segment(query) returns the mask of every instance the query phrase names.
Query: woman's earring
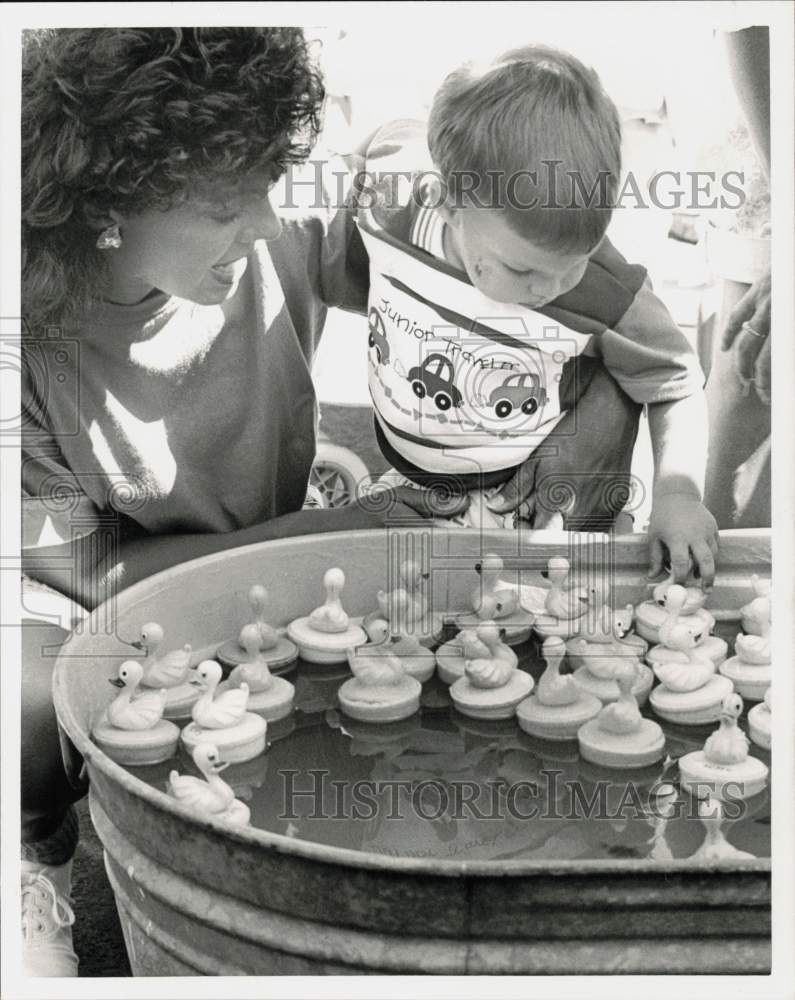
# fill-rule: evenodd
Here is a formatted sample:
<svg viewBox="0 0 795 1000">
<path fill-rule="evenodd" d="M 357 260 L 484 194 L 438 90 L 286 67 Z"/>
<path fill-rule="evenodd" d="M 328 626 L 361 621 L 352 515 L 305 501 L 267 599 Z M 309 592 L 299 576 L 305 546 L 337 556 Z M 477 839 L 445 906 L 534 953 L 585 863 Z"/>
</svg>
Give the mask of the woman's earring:
<svg viewBox="0 0 795 1000">
<path fill-rule="evenodd" d="M 119 225 L 114 223 L 105 228 L 98 236 L 96 243 L 97 248 L 101 250 L 114 249 L 118 249 L 122 244 L 122 240 Z"/>
</svg>

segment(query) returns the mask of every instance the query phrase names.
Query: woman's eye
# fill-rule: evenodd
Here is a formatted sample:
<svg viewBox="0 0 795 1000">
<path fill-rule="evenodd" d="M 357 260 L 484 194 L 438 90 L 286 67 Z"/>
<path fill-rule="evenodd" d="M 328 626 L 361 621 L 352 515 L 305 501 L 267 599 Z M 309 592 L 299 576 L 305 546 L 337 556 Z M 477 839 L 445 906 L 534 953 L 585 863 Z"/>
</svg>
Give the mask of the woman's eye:
<svg viewBox="0 0 795 1000">
<path fill-rule="evenodd" d="M 212 220 L 221 225 L 228 225 L 236 221 L 240 218 L 240 213 L 234 212 L 235 213 L 221 214 L 215 214 L 211 216 Z"/>
<path fill-rule="evenodd" d="M 527 277 L 533 273 L 533 269 L 517 269 L 510 266 L 506 264 L 502 264 L 504 268 L 511 273 L 517 276 Z"/>
</svg>

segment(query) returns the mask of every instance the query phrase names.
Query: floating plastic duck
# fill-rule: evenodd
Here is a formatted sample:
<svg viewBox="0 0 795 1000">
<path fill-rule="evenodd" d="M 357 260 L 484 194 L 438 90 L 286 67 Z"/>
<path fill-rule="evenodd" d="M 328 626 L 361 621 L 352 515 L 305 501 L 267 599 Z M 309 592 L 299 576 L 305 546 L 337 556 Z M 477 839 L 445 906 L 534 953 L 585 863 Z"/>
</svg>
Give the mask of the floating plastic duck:
<svg viewBox="0 0 795 1000">
<path fill-rule="evenodd" d="M 139 687 L 143 673 L 141 661 L 129 660 L 120 664 L 116 679 L 110 679 L 110 683 L 121 688 L 121 692 L 108 707 L 92 731 L 94 739 L 103 751 L 118 763 L 130 765 L 154 764 L 169 759 L 175 752 L 180 731 L 174 724 L 162 718 L 166 702 L 166 689 L 141 691 Z"/>
<path fill-rule="evenodd" d="M 454 638 L 440 647 L 436 652 L 435 658 L 440 679 L 447 684 L 451 684 L 465 674 L 466 661 L 489 657 L 489 648 L 478 636 L 476 627 L 468 626 L 460 631 Z"/>
<path fill-rule="evenodd" d="M 706 599 L 706 594 L 699 586 L 683 586 L 685 593 L 685 598 L 680 614 L 689 615 L 703 607 Z M 672 568 L 666 580 L 653 586 L 652 598 L 659 606 L 666 607 L 666 600 L 670 586 L 681 586 L 676 583 L 674 572 Z"/>
<path fill-rule="evenodd" d="M 676 652 L 682 660 L 669 660 L 651 659 L 660 646 L 649 652 L 649 660 L 661 685 L 653 689 L 650 696 L 650 702 L 656 713 L 666 720 L 681 724 L 705 724 L 720 719 L 724 699 L 734 691 L 730 680 L 715 673 L 715 664 L 703 656 L 690 627 L 683 622 L 669 629 L 666 634 L 667 638 L 666 652 Z"/>
<path fill-rule="evenodd" d="M 688 753 L 679 760 L 681 783 L 701 799 L 709 793 L 722 800 L 727 792 L 731 798 L 748 798 L 765 788 L 769 768 L 760 761 L 749 756 L 749 740 L 737 724 L 743 709 L 743 699 L 738 693 L 732 693 L 724 699 L 720 719 L 720 727 L 708 737 L 703 750 Z"/>
<path fill-rule="evenodd" d="M 392 633 L 392 624 L 384 619 L 372 619 L 365 629 L 369 640 L 368 646 L 372 646 L 374 654 L 381 651 L 397 657 L 408 674 L 422 682 L 429 680 L 435 670 L 435 661 L 434 654 L 418 640 L 416 636 Z"/>
<path fill-rule="evenodd" d="M 174 769 L 169 773 L 168 790 L 170 795 L 189 808 L 197 812 L 238 825 L 247 825 L 250 820 L 250 811 L 244 803 L 236 799 L 233 789 L 219 776 L 219 772 L 228 766 L 228 762 L 222 762 L 220 753 L 216 746 L 205 742 L 195 747 L 192 754 L 195 765 L 202 772 L 203 778 L 180 774 Z"/>
<path fill-rule="evenodd" d="M 422 686 L 420 682 L 407 674 L 399 659 L 390 653 L 374 652 L 366 646 L 348 650 L 348 662 L 354 676 L 343 683 L 338 692 L 338 698 L 341 710 L 354 719 L 366 722 L 392 722 L 407 718 L 418 710 Z"/>
<path fill-rule="evenodd" d="M 258 635 L 258 650 L 271 670 L 283 670 L 298 658 L 298 648 L 277 629 L 265 620 L 265 610 L 268 600 L 268 592 L 264 586 L 254 584 L 248 592 L 248 601 L 252 611 L 253 621 L 246 623 L 256 630 Z M 241 646 L 239 639 L 231 639 L 219 646 L 215 654 L 217 659 L 224 667 L 231 668 L 250 659 L 249 653 Z"/>
<path fill-rule="evenodd" d="M 507 683 L 513 671 L 517 669 L 518 659 L 511 649 L 501 641 L 499 626 L 495 623 L 484 623 L 476 632 L 477 637 L 488 649 L 488 655 L 467 661 L 465 671 L 474 686 L 483 688 L 500 687 Z"/>
<path fill-rule="evenodd" d="M 771 687 L 765 693 L 763 702 L 752 707 L 748 713 L 749 734 L 752 741 L 758 746 L 767 750 L 771 750 L 772 709 Z"/>
<path fill-rule="evenodd" d="M 203 693 L 192 709 L 193 720 L 199 726 L 206 729 L 215 729 L 226 728 L 240 722 L 246 713 L 249 690 L 247 683 L 241 683 L 239 687 L 215 694 L 222 678 L 222 671 L 220 665 L 210 659 L 199 664 L 196 670 L 196 678 L 192 682 L 201 687 Z"/>
<path fill-rule="evenodd" d="M 500 626 L 494 622 L 485 622 L 477 628 L 477 638 L 488 648 L 489 656 L 465 661 L 465 675 L 454 682 L 449 691 L 455 707 L 463 714 L 476 719 L 505 719 L 513 716 L 519 703 L 530 694 L 535 683 L 530 674 L 517 669 L 518 660 L 512 650 L 501 641 Z"/>
<path fill-rule="evenodd" d="M 761 579 L 758 575 L 754 574 L 750 580 L 755 594 L 754 598 L 740 609 L 743 631 L 749 635 L 764 635 L 765 626 L 769 627 L 771 616 L 770 581 Z"/>
<path fill-rule="evenodd" d="M 755 859 L 756 855 L 738 849 L 729 844 L 723 832 L 723 809 L 720 800 L 710 797 L 698 804 L 699 817 L 706 830 L 706 835 L 702 844 L 690 859 L 703 863 L 712 864 L 726 861 L 749 860 Z"/>
<path fill-rule="evenodd" d="M 226 760 L 233 762 L 250 760 L 264 750 L 267 723 L 261 716 L 247 711 L 249 692 L 248 685 L 243 682 L 240 687 L 217 692 L 222 676 L 221 666 L 215 661 L 207 660 L 201 662 L 196 669 L 192 682 L 203 690 L 192 710 L 193 722 L 182 731 L 182 742 L 191 753 L 198 743 L 211 743 L 218 748 Z"/>
<path fill-rule="evenodd" d="M 481 621 L 498 621 L 504 630 L 505 641 L 510 645 L 516 645 L 528 639 L 535 617 L 532 613 L 521 606 L 519 590 L 508 586 L 499 577 L 505 567 L 501 556 L 492 553 L 485 556 L 474 568 L 481 579 L 470 595 L 470 605 L 473 611 L 457 618 L 461 626 L 477 625 Z"/>
<path fill-rule="evenodd" d="M 652 648 L 647 655 L 647 662 L 654 668 L 660 663 L 686 664 L 692 660 L 691 648 L 695 648 L 695 656 L 700 659 L 708 659 L 716 667 L 725 661 L 728 651 L 728 644 L 721 638 L 703 633 L 703 620 L 700 615 L 681 616 L 685 590 L 677 585 L 671 585 L 668 589 L 665 601 L 666 617 L 658 629 L 660 644 Z M 692 638 L 692 642 L 687 636 L 688 632 Z"/>
<path fill-rule="evenodd" d="M 570 566 L 569 561 L 562 557 L 551 557 L 548 562 L 548 569 L 542 574 L 549 580 L 550 586 L 545 602 L 545 607 L 548 614 L 557 619 L 562 620 L 576 619 L 584 615 L 588 607 L 588 593 L 583 587 L 575 587 L 569 582 Z"/>
<path fill-rule="evenodd" d="M 378 590 L 377 599 L 378 610 L 366 616 L 363 623 L 365 628 L 376 618 L 383 618 L 390 622 L 393 631 L 399 634 L 416 636 L 425 647 L 433 646 L 442 636 L 444 629 L 442 616 L 432 611 L 422 584 L 430 575 L 422 572 L 418 564 L 411 560 L 401 563 L 399 570 L 399 586 L 391 591 Z"/>
<path fill-rule="evenodd" d="M 571 674 L 561 675 L 560 668 L 566 649 L 563 640 L 557 637 L 549 637 L 543 643 L 542 654 L 546 662 L 546 668 L 539 681 L 535 692 L 519 704 L 516 713 L 520 727 L 531 735 L 546 739 L 559 740 L 574 739 L 580 726 L 596 716 L 603 706 L 600 700 L 579 688 Z"/>
<path fill-rule="evenodd" d="M 342 605 L 340 597 L 345 584 L 344 572 L 336 567 L 327 571 L 324 576 L 323 583 L 326 593 L 326 599 L 323 605 L 312 611 L 309 616 L 309 623 L 312 628 L 318 631 L 332 634 L 345 632 L 350 624 L 350 620 Z"/>
<path fill-rule="evenodd" d="M 761 701 L 771 682 L 772 672 L 770 638 L 770 621 L 756 623 L 761 630 L 760 634 L 746 635 L 738 634 L 735 641 L 736 655 L 720 665 L 720 673 L 730 679 L 741 696 L 750 701 Z"/>
<path fill-rule="evenodd" d="M 141 628 L 140 641 L 129 644 L 136 648 L 144 650 L 146 655 L 142 661 L 143 673 L 141 682 L 144 686 L 158 689 L 175 687 L 186 682 L 190 666 L 192 648 L 188 643 L 181 648 L 158 656 L 158 651 L 163 643 L 164 632 L 161 626 L 154 622 L 148 622 Z"/>
<path fill-rule="evenodd" d="M 332 568 L 325 573 L 323 583 L 326 593 L 326 602 L 309 615 L 296 619 L 288 625 L 287 636 L 297 647 L 304 660 L 314 663 L 338 663 L 347 661 L 347 649 L 365 644 L 367 637 L 362 627 L 352 624 L 342 605 L 340 596 L 345 584 L 345 573 L 339 568 Z"/>
<path fill-rule="evenodd" d="M 656 601 L 651 600 L 642 602 L 636 609 L 636 627 L 639 634 L 645 639 L 653 643 L 664 642 L 664 630 L 679 623 L 680 618 L 684 618 L 694 631 L 704 637 L 709 636 L 715 624 L 715 618 L 703 607 L 697 607 L 688 612 L 688 590 L 679 584 L 667 584 L 662 606 Z"/>
<path fill-rule="evenodd" d="M 588 612 L 579 622 L 578 634 L 566 642 L 566 649 L 572 669 L 584 666 L 586 657 L 610 657 L 633 660 L 638 660 L 646 655 L 649 644 L 639 636 L 630 631 L 634 615 L 634 607 L 629 603 L 624 608 L 613 609 L 604 604 L 595 608 L 595 613 Z"/>
<path fill-rule="evenodd" d="M 637 675 L 634 669 L 626 665 L 618 671 L 615 679 L 620 693 L 617 701 L 603 706 L 598 715 L 583 725 L 577 733 L 581 756 L 590 762 L 608 767 L 623 768 L 646 767 L 663 758 L 665 739 L 661 726 L 641 715 L 633 690 Z"/>
<path fill-rule="evenodd" d="M 277 721 L 289 715 L 292 710 L 295 693 L 294 685 L 283 678 L 272 675 L 267 662 L 259 647 L 259 631 L 254 624 L 245 626 L 241 631 L 239 641 L 241 646 L 245 649 L 248 660 L 237 665 L 224 685 L 219 689 L 219 693 L 237 688 L 247 687 L 249 692 L 247 710 L 261 716 L 268 722 Z"/>
<path fill-rule="evenodd" d="M 616 680 L 620 671 L 629 668 L 635 676 L 633 693 L 640 705 L 645 704 L 655 679 L 650 668 L 639 662 L 631 646 L 622 645 L 618 640 L 606 643 L 591 643 L 578 636 L 570 639 L 566 644 L 571 661 L 580 665 L 573 674 L 574 682 L 585 692 L 598 698 L 604 705 L 616 701 L 621 694 Z"/>
</svg>

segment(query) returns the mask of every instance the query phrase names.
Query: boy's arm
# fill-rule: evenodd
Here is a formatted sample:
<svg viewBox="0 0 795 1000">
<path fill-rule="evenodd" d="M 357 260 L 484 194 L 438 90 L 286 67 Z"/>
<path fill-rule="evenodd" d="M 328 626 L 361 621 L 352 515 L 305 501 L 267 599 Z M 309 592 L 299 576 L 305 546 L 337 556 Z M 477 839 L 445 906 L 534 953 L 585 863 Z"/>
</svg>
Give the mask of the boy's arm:
<svg viewBox="0 0 795 1000">
<path fill-rule="evenodd" d="M 706 403 L 703 390 L 671 402 L 649 403 L 648 408 L 649 426 L 655 467 L 652 510 L 649 527 L 650 555 L 650 577 L 657 576 L 664 567 L 664 545 L 668 551 L 675 578 L 682 581 L 687 575 L 692 561 L 697 566 L 704 585 L 709 587 L 713 584 L 718 546 L 718 531 L 715 519 L 704 506 L 702 501 L 708 442 Z"/>
</svg>

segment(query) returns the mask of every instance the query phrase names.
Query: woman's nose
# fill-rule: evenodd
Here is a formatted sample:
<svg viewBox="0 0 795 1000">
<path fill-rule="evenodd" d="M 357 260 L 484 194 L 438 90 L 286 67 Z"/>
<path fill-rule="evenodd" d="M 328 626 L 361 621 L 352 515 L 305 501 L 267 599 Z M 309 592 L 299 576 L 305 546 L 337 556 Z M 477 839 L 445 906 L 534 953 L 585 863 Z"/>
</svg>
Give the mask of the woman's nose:
<svg viewBox="0 0 795 1000">
<path fill-rule="evenodd" d="M 238 237 L 238 243 L 249 245 L 259 239 L 272 240 L 277 239 L 281 232 L 281 221 L 274 211 L 269 198 L 265 198 L 263 202 L 249 213 Z"/>
</svg>

